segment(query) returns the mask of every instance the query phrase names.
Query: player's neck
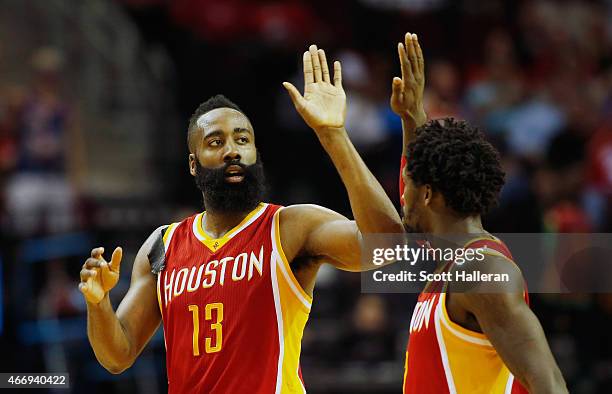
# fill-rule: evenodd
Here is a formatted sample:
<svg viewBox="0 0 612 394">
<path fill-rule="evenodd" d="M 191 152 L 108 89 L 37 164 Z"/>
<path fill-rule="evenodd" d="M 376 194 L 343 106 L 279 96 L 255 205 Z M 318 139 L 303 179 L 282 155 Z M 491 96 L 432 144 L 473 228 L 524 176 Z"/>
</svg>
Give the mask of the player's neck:
<svg viewBox="0 0 612 394">
<path fill-rule="evenodd" d="M 237 212 L 216 212 L 213 210 L 207 210 L 202 221 L 202 227 L 205 233 L 214 238 L 221 238 L 232 229 L 241 223 L 244 219 L 251 211 Z"/>
<path fill-rule="evenodd" d="M 465 234 L 467 236 L 472 235 L 477 236 L 487 232 L 483 228 L 480 215 L 477 215 L 465 217 L 459 217 L 451 214 L 449 215 L 441 215 L 433 221 L 431 234 L 436 235 L 442 235 L 446 234 L 459 235 Z"/>
</svg>

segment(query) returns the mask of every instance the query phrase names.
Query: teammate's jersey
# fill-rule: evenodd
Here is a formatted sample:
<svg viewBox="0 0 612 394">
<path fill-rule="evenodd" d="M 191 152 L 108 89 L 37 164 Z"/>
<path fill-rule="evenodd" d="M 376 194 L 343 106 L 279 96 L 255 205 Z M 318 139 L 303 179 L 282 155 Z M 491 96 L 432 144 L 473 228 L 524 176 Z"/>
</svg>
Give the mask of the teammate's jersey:
<svg viewBox="0 0 612 394">
<path fill-rule="evenodd" d="M 403 196 L 405 185 L 403 177 L 403 171 L 407 164 L 407 160 L 406 156 L 402 155 L 400 164 L 399 187 L 400 200 L 400 204 L 402 207 L 405 205 L 404 196 Z"/>
<path fill-rule="evenodd" d="M 429 288 L 420 294 L 410 324 L 409 340 L 407 348 L 404 382 L 404 394 L 519 394 L 528 393 L 519 382 L 515 379 L 485 335 L 462 327 L 450 319 L 446 307 L 446 293 L 444 288 Z M 502 242 L 489 239 L 479 239 L 469 243 L 466 248 L 475 248 L 487 247 L 485 254 L 498 255 L 512 261 L 512 257 L 508 249 Z M 525 291 L 525 301 L 529 303 L 527 291 Z"/>
<path fill-rule="evenodd" d="M 202 222 L 205 213 L 196 214 L 178 223 L 170 224 L 164 234 L 165 266 L 158 276 L 157 289 L 163 323 L 166 352 L 169 393 L 305 393 L 299 367 L 299 359 L 303 330 L 309 315 L 312 299 L 302 289 L 295 278 L 281 247 L 279 232 L 279 206 L 262 203 L 237 226 L 220 239 L 213 239 L 202 230 Z"/>
</svg>

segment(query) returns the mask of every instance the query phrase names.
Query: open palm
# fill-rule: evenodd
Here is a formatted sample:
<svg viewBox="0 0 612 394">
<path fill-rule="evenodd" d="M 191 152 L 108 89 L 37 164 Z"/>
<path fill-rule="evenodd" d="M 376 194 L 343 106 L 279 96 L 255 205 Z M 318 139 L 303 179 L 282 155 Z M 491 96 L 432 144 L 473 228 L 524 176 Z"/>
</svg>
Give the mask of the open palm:
<svg viewBox="0 0 612 394">
<path fill-rule="evenodd" d="M 390 101 L 391 107 L 394 112 L 406 120 L 415 122 L 417 127 L 425 123 L 427 119 L 423 106 L 424 83 L 425 79 L 423 54 L 417 36 L 408 32 L 405 36 L 405 44 L 399 43 L 398 48 L 402 75 L 401 79 L 396 77 L 393 79 L 392 90 L 392 95 Z"/>
<path fill-rule="evenodd" d="M 326 128 L 338 128 L 344 126 L 346 111 L 346 96 L 342 86 L 341 66 L 339 61 L 334 62 L 334 71 L 333 84 L 330 79 L 330 75 L 325 53 L 322 49 L 317 49 L 316 45 L 311 45 L 308 51 L 303 54 L 304 79 L 305 83 L 303 97 L 293 84 L 286 82 L 282 83 L 288 91 L 297 111 L 308 125 L 316 131 Z"/>
</svg>

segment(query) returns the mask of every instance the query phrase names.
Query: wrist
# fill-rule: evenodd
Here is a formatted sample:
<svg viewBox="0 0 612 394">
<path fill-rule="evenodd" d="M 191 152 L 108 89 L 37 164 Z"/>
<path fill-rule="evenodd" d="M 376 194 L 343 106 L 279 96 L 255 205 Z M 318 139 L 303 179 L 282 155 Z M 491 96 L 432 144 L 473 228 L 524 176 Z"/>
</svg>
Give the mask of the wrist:
<svg viewBox="0 0 612 394">
<path fill-rule="evenodd" d="M 425 112 L 424 111 L 420 114 L 413 116 L 411 114 L 407 113 L 400 114 L 400 117 L 403 122 L 410 124 L 414 123 L 416 127 L 419 127 L 423 125 L 427 122 L 427 116 Z"/>
<path fill-rule="evenodd" d="M 111 304 L 110 303 L 109 292 L 106 292 L 103 297 L 98 303 L 92 302 L 86 299 L 86 303 L 87 309 L 92 310 L 100 310 L 108 308 Z"/>
<path fill-rule="evenodd" d="M 341 138 L 347 137 L 347 132 L 344 126 L 334 127 L 325 126 L 321 127 L 314 128 L 314 130 L 319 139 L 323 140 Z"/>
</svg>

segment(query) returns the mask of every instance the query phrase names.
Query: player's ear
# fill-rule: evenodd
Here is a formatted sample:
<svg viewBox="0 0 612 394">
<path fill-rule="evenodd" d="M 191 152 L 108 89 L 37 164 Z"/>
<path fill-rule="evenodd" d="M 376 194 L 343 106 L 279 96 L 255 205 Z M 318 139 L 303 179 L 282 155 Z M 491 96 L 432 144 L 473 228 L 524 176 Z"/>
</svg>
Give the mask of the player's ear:
<svg viewBox="0 0 612 394">
<path fill-rule="evenodd" d="M 429 206 L 432 202 L 433 196 L 433 191 L 430 185 L 427 184 L 423 186 L 422 196 L 423 194 L 423 201 L 425 206 Z"/>
<path fill-rule="evenodd" d="M 197 158 L 196 158 L 195 154 L 191 153 L 189 155 L 188 161 L 189 159 L 189 171 L 192 176 L 195 176 L 196 174 L 196 162 Z"/>
</svg>

